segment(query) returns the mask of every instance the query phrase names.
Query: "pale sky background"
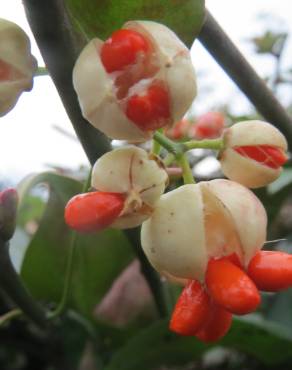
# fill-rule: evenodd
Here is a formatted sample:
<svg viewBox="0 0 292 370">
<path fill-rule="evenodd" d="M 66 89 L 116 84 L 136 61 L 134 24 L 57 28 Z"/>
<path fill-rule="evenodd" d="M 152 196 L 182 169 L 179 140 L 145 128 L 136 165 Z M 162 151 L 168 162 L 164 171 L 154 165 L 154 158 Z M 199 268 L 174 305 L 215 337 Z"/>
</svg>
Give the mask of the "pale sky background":
<svg viewBox="0 0 292 370">
<path fill-rule="evenodd" d="M 49 77 L 39 77 L 35 79 L 33 91 L 22 94 L 15 108 L 8 114 L 0 120 L 0 179 L 9 181 L 14 184 L 21 180 L 27 174 L 48 169 L 47 164 L 51 164 L 73 168 L 77 169 L 80 165 L 88 163 L 85 155 L 79 143 L 72 140 L 59 133 L 53 126 L 57 126 L 73 134 L 73 130 L 51 81 Z M 252 47 L 247 41 L 250 37 L 261 34 L 267 27 L 267 23 L 257 16 L 263 13 L 272 13 L 276 20 L 273 25 L 276 29 L 292 31 L 292 6 L 290 0 L 247 0 L 243 1 L 225 0 L 205 0 L 208 8 L 228 34 L 241 50 L 260 75 L 267 76 L 273 69 L 273 63 L 270 58 L 263 56 L 256 56 Z M 250 109 L 247 101 L 230 80 L 197 41 L 194 46 L 192 55 L 195 67 L 201 76 L 198 80 L 198 98 L 194 105 L 194 112 L 198 114 L 206 111 L 215 105 L 228 101 L 232 103 L 232 108 L 235 112 L 242 113 Z M 32 47 L 32 53 L 37 57 L 40 67 L 44 65 L 26 20 L 22 5 L 20 0 L 0 0 L 0 17 L 13 21 L 22 27 L 31 37 Z M 283 64 L 291 67 L 292 46 L 290 37 L 288 41 L 289 45 L 283 58 Z M 282 91 L 283 103 L 288 102 L 291 97 L 291 92 Z M 210 88 L 209 95 L 205 93 L 200 97 L 200 90 L 207 86 Z"/>
</svg>

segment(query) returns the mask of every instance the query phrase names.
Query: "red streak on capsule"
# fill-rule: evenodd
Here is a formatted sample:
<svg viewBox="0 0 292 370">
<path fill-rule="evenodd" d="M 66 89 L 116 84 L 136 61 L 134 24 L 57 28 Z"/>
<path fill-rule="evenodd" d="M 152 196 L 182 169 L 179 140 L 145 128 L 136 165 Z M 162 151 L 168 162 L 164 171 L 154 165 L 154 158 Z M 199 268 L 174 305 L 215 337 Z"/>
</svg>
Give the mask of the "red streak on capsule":
<svg viewBox="0 0 292 370">
<path fill-rule="evenodd" d="M 284 164 L 285 164 L 288 158 L 284 151 L 281 149 L 276 147 L 265 145 L 260 145 L 256 146 L 239 146 L 233 148 L 236 152 L 243 156 L 247 158 L 253 159 L 261 164 L 271 168 L 276 169 L 280 168 Z"/>
<path fill-rule="evenodd" d="M 11 66 L 2 60 L 0 58 L 0 81 L 9 81 L 11 78 L 12 71 L 11 70 Z"/>
</svg>

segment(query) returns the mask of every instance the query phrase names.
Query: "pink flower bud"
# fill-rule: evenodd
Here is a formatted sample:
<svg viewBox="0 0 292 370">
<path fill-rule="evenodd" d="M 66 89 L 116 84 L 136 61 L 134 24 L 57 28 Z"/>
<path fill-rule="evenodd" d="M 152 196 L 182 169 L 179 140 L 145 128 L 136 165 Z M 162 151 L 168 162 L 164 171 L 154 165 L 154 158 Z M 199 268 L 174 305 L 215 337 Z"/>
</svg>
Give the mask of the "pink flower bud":
<svg viewBox="0 0 292 370">
<path fill-rule="evenodd" d="M 2 116 L 9 112 L 15 105 L 22 92 L 31 90 L 33 83 L 33 75 L 37 67 L 36 59 L 31 55 L 29 38 L 23 30 L 16 24 L 0 18 L 0 97 L 0 116 Z"/>
<path fill-rule="evenodd" d="M 235 124 L 224 132 L 224 137 L 225 147 L 219 155 L 223 173 L 229 178 L 251 188 L 255 188 L 267 185 L 276 179 L 280 174 L 282 170 L 282 166 L 287 160 L 286 152 L 287 148 L 287 142 L 285 138 L 279 130 L 270 124 L 262 121 L 246 121 Z"/>
</svg>

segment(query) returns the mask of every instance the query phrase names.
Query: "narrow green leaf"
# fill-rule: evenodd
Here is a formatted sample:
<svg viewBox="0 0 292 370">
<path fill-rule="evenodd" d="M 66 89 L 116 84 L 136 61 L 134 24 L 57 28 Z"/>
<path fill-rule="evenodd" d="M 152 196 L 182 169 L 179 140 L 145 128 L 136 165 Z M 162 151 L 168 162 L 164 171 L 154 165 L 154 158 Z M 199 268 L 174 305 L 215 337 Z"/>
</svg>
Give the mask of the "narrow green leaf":
<svg viewBox="0 0 292 370">
<path fill-rule="evenodd" d="M 75 24 L 90 38 L 97 37 L 105 40 L 115 30 L 120 28 L 126 22 L 130 20 L 153 20 L 164 24 L 170 28 L 190 47 L 201 28 L 204 20 L 204 0 L 105 0 L 66 0 L 66 4 Z"/>
</svg>

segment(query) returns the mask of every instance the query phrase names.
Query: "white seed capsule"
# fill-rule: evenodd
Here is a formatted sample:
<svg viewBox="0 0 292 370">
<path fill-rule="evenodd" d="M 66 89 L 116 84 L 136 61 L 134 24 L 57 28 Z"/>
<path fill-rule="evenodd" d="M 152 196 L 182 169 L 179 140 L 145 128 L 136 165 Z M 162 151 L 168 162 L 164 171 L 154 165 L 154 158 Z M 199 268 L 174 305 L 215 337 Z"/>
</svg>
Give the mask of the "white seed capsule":
<svg viewBox="0 0 292 370">
<path fill-rule="evenodd" d="M 264 186 L 272 182 L 279 177 L 282 170 L 281 164 L 277 165 L 277 159 L 272 152 L 266 152 L 266 147 L 273 147 L 285 162 L 286 155 L 287 142 L 283 134 L 277 128 L 266 122 L 254 120 L 255 121 L 246 121 L 237 123 L 225 131 L 224 138 L 225 149 L 219 155 L 223 173 L 230 179 L 238 182 L 248 187 L 253 188 Z M 258 152 L 258 160 L 250 157 L 245 149 L 246 146 L 255 148 Z"/>
<path fill-rule="evenodd" d="M 125 206 L 120 216 L 111 226 L 112 227 L 124 229 L 138 226 L 152 214 L 154 206 L 164 191 L 168 178 L 166 171 L 161 166 L 159 162 L 153 158 L 149 157 L 148 153 L 144 150 L 134 146 L 129 146 L 116 149 L 107 153 L 98 159 L 93 168 L 91 185 L 97 190 L 102 191 L 120 193 L 126 195 Z"/>
<path fill-rule="evenodd" d="M 237 183 L 226 180 L 214 180 L 209 182 L 204 182 L 194 185 L 185 185 L 162 196 L 158 203 L 152 216 L 142 224 L 141 239 L 143 249 L 151 264 L 162 274 L 169 277 L 188 279 L 196 279 L 203 281 L 209 258 L 227 256 L 236 253 L 244 266 L 248 264 L 253 255 L 263 246 L 266 236 L 266 226 L 267 220 L 265 211 L 259 200 L 246 188 Z"/>
<path fill-rule="evenodd" d="M 143 142 L 152 137 L 152 129 L 142 128 L 127 117 L 126 110 L 130 98 L 137 94 L 142 96 L 146 94 L 148 88 L 154 83 L 162 84 L 167 90 L 170 108 L 170 117 L 161 123 L 167 126 L 181 119 L 189 108 L 196 95 L 196 82 L 194 69 L 191 60 L 189 51 L 173 32 L 163 25 L 149 21 L 132 21 L 125 24 L 123 28 L 135 31 L 144 37 L 151 46 L 150 54 L 146 70 L 145 64 L 137 62 L 122 71 L 107 73 L 100 56 L 103 42 L 95 37 L 84 49 L 76 62 L 73 72 L 73 84 L 77 93 L 83 116 L 95 127 L 111 138 L 136 142 Z"/>
<path fill-rule="evenodd" d="M 31 90 L 33 83 L 33 75 L 37 67 L 36 59 L 31 54 L 31 50 L 29 38 L 23 30 L 19 26 L 12 22 L 0 18 L 0 116 L 2 116 L 9 112 L 15 105 L 22 92 Z"/>
</svg>

